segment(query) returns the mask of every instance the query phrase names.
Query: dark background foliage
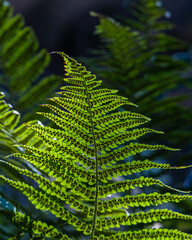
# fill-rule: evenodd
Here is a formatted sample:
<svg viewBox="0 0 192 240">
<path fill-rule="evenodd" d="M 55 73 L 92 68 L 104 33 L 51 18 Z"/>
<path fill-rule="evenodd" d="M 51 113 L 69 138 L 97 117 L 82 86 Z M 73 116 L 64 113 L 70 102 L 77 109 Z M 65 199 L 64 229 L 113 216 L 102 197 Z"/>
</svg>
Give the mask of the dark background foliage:
<svg viewBox="0 0 192 240">
<path fill-rule="evenodd" d="M 62 50 L 72 56 L 88 56 L 87 49 L 96 47 L 100 41 L 97 36 L 93 35 L 94 27 L 99 22 L 98 19 L 94 18 L 89 15 L 89 11 L 94 11 L 114 17 L 119 15 L 123 15 L 127 16 L 129 13 L 129 7 L 128 9 L 129 0 L 91 0 L 93 1 L 85 0 L 48 0 L 50 1 L 42 0 L 32 0 L 28 1 L 20 0 L 12 0 L 8 1 L 13 5 L 16 13 L 21 13 L 24 17 L 27 25 L 31 26 L 34 30 L 39 40 L 41 48 L 46 48 L 50 51 L 57 50 Z M 191 16 L 192 2 L 189 0 L 165 0 L 159 1 L 156 2 L 162 2 L 163 7 L 168 10 L 166 15 L 171 19 L 169 19 L 176 27 L 171 33 L 175 36 L 188 42 L 192 42 L 192 14 Z M 55 64 L 50 65 L 50 71 L 63 74 Z"/>
</svg>

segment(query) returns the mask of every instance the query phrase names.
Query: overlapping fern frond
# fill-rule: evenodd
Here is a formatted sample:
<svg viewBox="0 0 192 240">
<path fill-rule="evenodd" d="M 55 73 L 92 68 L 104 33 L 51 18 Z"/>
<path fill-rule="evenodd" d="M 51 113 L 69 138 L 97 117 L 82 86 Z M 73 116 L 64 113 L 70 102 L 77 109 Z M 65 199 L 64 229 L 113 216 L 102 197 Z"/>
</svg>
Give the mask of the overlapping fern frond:
<svg viewBox="0 0 192 240">
<path fill-rule="evenodd" d="M 0 154 L 0 158 L 4 160 L 8 153 L 9 154 L 14 153 L 12 152 L 18 153 L 24 150 L 18 147 L 19 144 L 27 144 L 31 146 L 37 147 L 43 147 L 43 143 L 41 139 L 37 138 L 35 132 L 30 129 L 26 128 L 26 123 L 20 124 L 20 114 L 18 111 L 14 110 L 11 104 L 5 103 L 7 102 L 3 99 L 5 95 L 3 92 L 0 92 L 0 146 L 1 150 Z M 34 121 L 29 121 L 27 124 L 34 124 L 41 125 L 41 121 L 32 120 Z"/>
<path fill-rule="evenodd" d="M 133 101 L 142 107 L 139 111 L 154 120 L 150 123 L 152 128 L 162 129 L 166 132 L 166 136 L 162 134 L 155 136 L 150 136 L 151 141 L 165 143 L 171 145 L 178 146 L 183 150 L 181 155 L 168 152 L 164 152 L 161 157 L 164 161 L 174 159 L 176 164 L 180 164 L 181 161 L 190 164 L 192 156 L 191 151 L 191 141 L 192 137 L 191 122 L 192 109 L 187 107 L 191 97 L 191 77 L 190 70 L 191 66 L 188 62 L 176 57 L 178 52 L 183 51 L 187 51 L 188 46 L 180 40 L 170 35 L 169 32 L 174 26 L 170 23 L 170 20 L 165 18 L 167 12 L 162 6 L 161 1 L 151 0 L 134 0 L 128 2 L 127 12 L 130 17 L 118 16 L 114 19 L 100 14 L 91 13 L 100 18 L 100 24 L 96 27 L 96 32 L 100 37 L 102 44 L 99 49 L 95 49 L 93 53 L 97 53 L 96 57 L 90 61 L 89 68 L 99 77 L 103 79 L 107 87 L 112 86 L 119 89 L 120 94 L 124 96 L 132 96 Z M 189 171 L 185 171 L 183 181 L 188 188 L 190 185 L 190 178 Z M 179 204 L 179 205 L 187 214 L 192 205 L 188 202 Z M 152 175 L 165 176 L 166 171 L 152 173 Z M 154 151 L 150 155 L 154 160 L 158 160 L 158 156 Z M 171 226 L 183 226 L 180 222 L 174 223 Z M 186 227 L 192 234 L 190 226 Z M 174 178 L 169 178 L 172 183 Z"/>
<path fill-rule="evenodd" d="M 42 101 L 57 88 L 61 79 L 59 76 L 53 75 L 43 77 L 43 74 L 50 61 L 50 57 L 45 49 L 39 50 L 37 39 L 32 29 L 29 27 L 24 26 L 24 19 L 19 13 L 14 17 L 12 8 L 6 0 L 1 0 L 0 3 L 0 90 L 6 93 L 7 100 L 22 114 L 22 121 L 32 120 L 33 112 L 37 111 L 38 105 Z M 28 112 L 29 106 L 34 111 Z"/>
<path fill-rule="evenodd" d="M 19 231 L 15 234 L 15 236 L 9 238 L 9 240 L 13 240 L 20 239 L 23 235 L 24 237 L 24 232 L 28 231 L 28 235 L 30 239 L 33 239 L 32 236 L 33 233 L 37 234 L 41 237 L 39 238 L 42 239 L 45 237 L 57 239 L 68 240 L 69 238 L 64 234 L 60 232 L 52 225 L 38 220 L 38 218 L 34 219 L 33 219 L 26 215 L 16 210 L 16 208 L 14 207 L 8 202 L 4 199 L 0 197 L 0 202 L 1 200 L 0 207 L 0 215 L 4 214 L 3 223 L 7 224 L 6 220 L 8 220 L 9 220 L 8 227 L 5 227 L 1 235 L 4 237 L 5 236 L 11 236 L 11 223 L 14 223 L 20 227 Z M 3 207 L 4 210 L 2 214 L 1 207 Z M 6 214 L 7 219 L 5 217 Z"/>
<path fill-rule="evenodd" d="M 13 107 L 4 100 L 4 93 L 0 91 L 0 150 L 1 148 L 0 155 L 0 170 L 1 174 L 5 174 L 13 179 L 18 181 L 18 180 L 22 181 L 24 179 L 17 173 L 12 171 L 12 168 L 8 168 L 2 161 L 8 154 L 15 153 L 19 153 L 25 150 L 17 146 L 20 144 L 27 144 L 31 146 L 44 148 L 45 146 L 41 139 L 37 138 L 36 133 L 30 129 L 26 129 L 26 124 L 20 124 L 20 113 L 13 109 Z M 7 211 L 5 207 L 10 205 L 14 206 L 15 202 L 15 197 L 19 194 L 14 190 L 9 193 L 6 188 L 1 185 L 0 192 L 0 205 L 5 201 L 1 199 L 2 195 L 6 200 L 6 204 L 3 204 L 0 208 L 0 212 L 1 216 L 5 216 Z M 11 162 L 21 167 L 21 166 L 32 170 L 33 171 L 38 171 L 32 165 L 22 159 L 14 161 L 13 158 Z M 5 230 L 4 219 L 0 218 L 0 238 L 6 237 L 4 232 Z M 41 124 L 40 121 L 33 120 L 28 122 L 27 124 Z M 26 208 L 23 203 L 20 203 L 20 209 Z M 11 226 L 8 231 L 11 232 Z M 30 213 L 30 209 L 29 210 Z"/>
<path fill-rule="evenodd" d="M 139 137 L 148 133 L 157 134 L 161 132 L 148 128 L 144 128 L 140 126 L 150 119 L 141 114 L 128 111 L 116 112 L 115 110 L 124 105 L 135 105 L 124 97 L 116 95 L 116 90 L 100 88 L 101 82 L 82 65 L 62 52 L 58 52 L 64 59 L 64 65 L 67 78 L 63 79 L 70 85 L 61 88 L 61 96 L 51 98 L 52 104 L 44 104 L 48 109 L 52 109 L 54 113 L 38 113 L 54 121 L 60 129 L 55 129 L 36 124 L 27 124 L 28 128 L 32 129 L 47 146 L 49 150 L 25 145 L 19 146 L 27 152 L 12 154 L 11 157 L 23 158 L 50 177 L 50 178 L 17 166 L 11 163 L 4 163 L 19 173 L 32 179 L 38 184 L 38 188 L 33 187 L 29 183 L 13 180 L 1 175 L 1 179 L 20 191 L 40 210 L 50 212 L 60 220 L 61 234 L 53 227 L 49 227 L 39 220 L 33 223 L 31 230 L 31 237 L 36 238 L 45 236 L 60 239 L 87 239 L 98 240 L 123 239 L 192 239 L 191 235 L 175 229 L 157 229 L 147 228 L 145 224 L 171 219 L 192 220 L 192 216 L 163 208 L 153 207 L 166 202 L 179 202 L 187 199 L 192 201 L 192 196 L 185 193 L 184 195 L 167 193 L 165 194 L 155 193 L 133 195 L 130 189 L 154 186 L 164 187 L 171 191 L 180 191 L 168 186 L 160 180 L 149 177 L 144 177 L 141 172 L 152 168 L 167 169 L 178 169 L 167 164 L 157 163 L 147 159 L 143 161 L 138 160 L 138 154 L 144 151 L 169 150 L 175 150 L 164 145 L 155 145 L 136 142 Z M 24 215 L 19 214 L 12 219 L 22 223 Z M 19 233 L 25 233 L 28 228 L 24 226 Z M 135 160 L 131 159 L 136 155 Z"/>
<path fill-rule="evenodd" d="M 183 149 L 187 147 L 192 138 L 192 134 L 189 130 L 191 126 L 191 110 L 184 107 L 183 100 L 189 99 L 191 95 L 183 94 L 176 94 L 179 87 L 185 92 L 185 85 L 191 89 L 191 85 L 188 72 L 190 65 L 185 61 L 174 57 L 174 53 L 187 48 L 187 44 L 176 38 L 169 35 L 167 30 L 172 29 L 173 25 L 165 18 L 166 11 L 158 4 L 156 0 L 139 0 L 137 1 L 128 1 L 132 4 L 128 10 L 132 18 L 121 17 L 119 21 L 96 13 L 91 14 L 100 18 L 100 23 L 96 28 L 96 33 L 100 36 L 102 43 L 101 48 L 93 51 L 98 54 L 90 62 L 90 69 L 103 79 L 108 87 L 112 86 L 118 89 L 123 96 L 132 96 L 133 101 L 138 105 L 142 107 L 140 112 L 145 114 L 153 119 L 151 127 L 163 129 L 167 133 L 166 138 L 162 135 L 157 138 L 162 142 L 167 142 L 178 145 Z M 188 161 L 191 157 L 186 155 Z M 174 117 L 174 122 L 171 121 Z"/>
<path fill-rule="evenodd" d="M 36 146 L 43 147 L 42 140 L 38 139 L 34 131 L 26 128 L 25 121 L 29 124 L 40 123 L 40 122 L 33 120 L 34 116 L 34 112 L 38 110 L 40 102 L 57 88 L 59 84 L 61 77 L 54 75 L 45 77 L 44 72 L 50 61 L 50 57 L 45 49 L 39 50 L 38 42 L 34 33 L 30 27 L 26 27 L 23 17 L 19 14 L 15 16 L 13 10 L 8 1 L 0 0 L 0 90 L 5 93 L 5 97 L 8 102 L 12 104 L 17 111 L 12 109 L 11 105 L 6 103 L 2 98 L 0 101 L 0 160 L 5 159 L 6 156 L 14 152 L 17 153 L 22 152 L 25 150 L 15 145 L 22 144 L 27 144 L 31 146 Z M 1 174 L 4 174 L 16 180 L 22 180 L 23 178 L 1 163 L 0 168 Z M 7 188 L 1 186 L 0 195 L 4 197 L 9 201 L 14 204 L 13 201 L 16 200 L 16 191 L 9 192 Z M 18 166 L 22 166 L 35 171 L 37 170 L 30 164 L 22 160 L 22 159 L 16 161 L 12 160 L 12 162 Z M 20 209 L 27 208 L 22 199 L 20 199 Z M 0 238 L 2 238 L 1 232 L 3 227 L 0 220 Z M 3 209 L 1 210 L 2 215 L 6 215 Z M 28 111 L 30 107 L 32 111 Z M 0 96 L 3 97 L 3 92 Z"/>
</svg>

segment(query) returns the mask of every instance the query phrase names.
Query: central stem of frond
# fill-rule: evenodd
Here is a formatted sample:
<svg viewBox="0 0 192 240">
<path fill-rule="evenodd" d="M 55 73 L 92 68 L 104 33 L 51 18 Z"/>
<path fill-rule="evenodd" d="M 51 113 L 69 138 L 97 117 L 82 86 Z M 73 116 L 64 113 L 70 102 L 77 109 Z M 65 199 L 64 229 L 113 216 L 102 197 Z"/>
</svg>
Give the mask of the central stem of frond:
<svg viewBox="0 0 192 240">
<path fill-rule="evenodd" d="M 89 107 L 90 121 L 92 127 L 92 131 L 94 142 L 95 159 L 96 163 L 96 173 L 95 171 L 96 179 L 96 185 L 95 183 L 96 187 L 95 197 L 94 210 L 94 214 L 93 218 L 92 229 L 91 240 L 95 239 L 94 238 L 95 233 L 95 229 L 97 214 L 98 195 L 98 188 L 99 184 L 98 173 L 98 167 L 97 150 L 96 140 L 94 128 L 93 118 L 91 110 L 91 106 L 90 99 L 88 92 L 88 90 L 85 82 L 86 93 L 87 97 L 87 102 Z"/>
</svg>

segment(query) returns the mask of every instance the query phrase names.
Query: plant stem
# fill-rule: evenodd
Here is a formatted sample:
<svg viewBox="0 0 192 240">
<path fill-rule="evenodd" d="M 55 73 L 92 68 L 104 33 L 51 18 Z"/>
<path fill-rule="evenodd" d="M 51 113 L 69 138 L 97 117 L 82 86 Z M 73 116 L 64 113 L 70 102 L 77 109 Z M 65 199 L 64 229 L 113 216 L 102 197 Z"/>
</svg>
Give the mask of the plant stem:
<svg viewBox="0 0 192 240">
<path fill-rule="evenodd" d="M 94 238 L 95 233 L 95 229 L 97 214 L 98 195 L 98 187 L 99 183 L 98 174 L 98 168 L 97 151 L 96 141 L 94 129 L 93 117 L 91 111 L 91 107 L 90 98 L 88 93 L 88 89 L 87 88 L 86 83 L 85 83 L 87 98 L 87 102 L 89 107 L 90 119 L 91 124 L 92 128 L 92 131 L 94 142 L 95 159 L 96 163 L 96 169 L 95 173 L 96 177 L 96 185 L 95 183 L 96 189 L 95 195 L 94 210 L 94 215 L 93 219 L 92 228 L 91 240 L 95 239 Z"/>
</svg>

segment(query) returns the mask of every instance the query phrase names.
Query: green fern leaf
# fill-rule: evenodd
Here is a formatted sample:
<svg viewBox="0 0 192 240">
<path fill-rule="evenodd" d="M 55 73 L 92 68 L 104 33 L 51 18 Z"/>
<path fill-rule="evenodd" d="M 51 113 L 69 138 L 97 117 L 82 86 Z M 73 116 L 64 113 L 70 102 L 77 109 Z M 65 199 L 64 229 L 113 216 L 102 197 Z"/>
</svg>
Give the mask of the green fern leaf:
<svg viewBox="0 0 192 240">
<path fill-rule="evenodd" d="M 161 194 L 154 192 L 155 193 L 147 194 L 143 193 L 135 196 L 129 195 L 124 196 L 126 197 L 119 197 L 118 199 L 114 199 L 107 201 L 99 201 L 98 204 L 98 209 L 100 212 L 111 211 L 115 209 L 123 208 L 136 207 L 140 207 L 138 206 L 144 207 L 153 205 L 157 205 L 162 204 L 168 202 L 179 202 L 187 199 L 191 200 L 192 198 L 192 196 L 190 195 L 174 195 L 169 193 Z"/>
<path fill-rule="evenodd" d="M 112 163 L 116 163 L 116 161 L 119 161 L 124 160 L 124 159 L 142 152 L 147 150 L 154 151 L 163 149 L 170 150 L 178 150 L 180 149 L 175 149 L 161 145 L 151 145 L 147 144 L 135 143 L 131 142 L 128 146 L 123 147 L 119 149 L 114 150 L 110 153 L 106 154 L 102 156 L 98 156 L 98 160 L 100 165 L 103 166 L 104 164 L 108 166 L 111 166 Z"/>
<path fill-rule="evenodd" d="M 48 237 L 64 240 L 68 240 L 70 239 L 67 235 L 60 232 L 55 228 L 54 227 L 54 226 L 46 224 L 45 222 L 38 221 L 28 218 L 30 217 L 25 215 L 20 212 L 16 212 L 16 214 L 12 217 L 12 221 L 13 221 L 21 225 L 30 227 L 32 229 L 32 233 L 38 238 L 39 237 Z M 14 237 L 8 239 L 12 240 L 16 238 L 19 236 L 17 235 Z M 23 226 L 23 231 L 25 231 L 25 229 Z"/>
<path fill-rule="evenodd" d="M 167 239 L 173 239 L 177 240 L 184 239 L 191 239 L 191 234 L 184 233 L 175 229 L 154 229 L 150 228 L 148 229 L 144 229 L 137 231 L 120 232 L 116 234 L 110 235 L 110 237 L 107 237 L 104 235 L 103 234 L 98 237 L 94 237 L 94 240 L 101 240 L 116 239 L 120 240 L 121 239 L 135 239 L 133 240 L 140 239 L 160 239 L 158 238 Z"/>
<path fill-rule="evenodd" d="M 122 164 L 116 165 L 106 169 L 103 169 L 103 171 L 100 171 L 99 174 L 99 179 L 102 181 L 107 182 L 107 180 L 112 180 L 113 176 L 115 179 L 117 176 L 121 176 L 129 174 L 130 175 L 134 173 L 137 173 L 146 170 L 154 168 L 167 169 L 178 169 L 182 167 L 179 167 L 171 166 L 168 164 L 154 163 L 154 162 L 147 160 L 141 161 L 137 160 L 139 161 L 133 161 Z M 192 166 L 186 166 L 186 168 L 190 167 Z"/>
<path fill-rule="evenodd" d="M 137 227 L 138 223 L 146 224 L 166 220 L 177 219 L 191 221 L 192 216 L 169 210 L 165 208 L 161 209 L 154 207 L 160 204 L 171 202 L 179 202 L 183 200 L 192 200 L 187 191 L 176 189 L 155 178 L 141 176 L 136 178 L 134 174 L 154 168 L 165 169 L 177 169 L 186 168 L 191 166 L 172 167 L 168 164 L 156 163 L 149 160 L 137 160 L 129 161 L 129 157 L 136 156 L 145 151 L 168 150 L 173 151 L 177 149 L 157 144 L 156 145 L 134 142 L 140 137 L 148 133 L 163 133 L 149 128 L 141 128 L 141 126 L 150 120 L 143 115 L 124 110 L 123 112 L 112 112 L 128 101 L 115 95 L 116 91 L 107 89 L 93 90 L 102 82 L 96 83 L 95 76 L 88 72 L 84 66 L 62 52 L 57 52 L 63 57 L 65 69 L 69 77 L 67 81 L 76 85 L 62 88 L 63 92 L 58 92 L 63 96 L 50 99 L 63 108 L 59 108 L 50 104 L 43 105 L 54 113 L 39 113 L 56 123 L 58 129 L 36 124 L 26 124 L 27 129 L 33 131 L 44 144 L 44 148 L 22 144 L 17 145 L 23 149 L 25 153 L 14 153 L 9 156 L 13 159 L 16 157 L 23 158 L 40 170 L 41 174 L 32 172 L 28 170 L 9 163 L 1 162 L 17 172 L 34 180 L 39 188 L 34 187 L 27 183 L 20 181 L 14 181 L 0 174 L 0 179 L 21 191 L 32 203 L 38 210 L 51 212 L 64 225 L 61 234 L 67 234 L 66 238 L 78 234 L 78 239 L 88 234 L 90 239 L 137 239 L 141 239 L 145 236 L 166 237 L 170 239 L 181 236 L 189 239 L 190 235 L 178 231 L 163 229 L 161 235 L 160 231 Z M 151 187 L 156 186 L 183 193 L 184 195 L 154 193 L 132 195 L 131 190 L 135 188 Z M 151 207 L 147 210 L 127 213 L 126 208 L 135 208 L 137 207 Z M 35 234 L 44 234 L 44 229 L 37 231 L 37 225 L 42 226 L 42 222 L 36 222 L 32 228 Z M 136 226 L 137 231 L 130 231 L 124 232 L 122 226 Z M 60 234 L 58 229 L 54 226 L 54 230 L 50 229 L 50 234 Z M 119 165 L 112 165 L 118 161 Z M 133 173 L 132 179 L 128 177 Z M 120 228 L 119 232 L 116 228 Z"/>
<path fill-rule="evenodd" d="M 5 151 L 8 155 L 9 154 L 13 152 L 19 152 L 20 150 L 16 147 L 12 146 L 15 144 L 21 144 L 23 143 L 28 144 L 32 146 L 42 146 L 43 148 L 43 142 L 39 139 L 37 139 L 37 137 L 33 130 L 27 129 L 25 124 L 20 124 L 19 126 L 20 118 L 20 114 L 12 108 L 12 106 L 6 102 L 3 98 L 4 98 L 4 94 L 2 91 L 0 94 L 1 101 L 0 99 L 0 134 L 1 154 L 1 158 L 4 159 L 5 157 L 4 153 Z M 39 125 L 42 124 L 38 121 L 31 121 L 27 123 L 30 124 L 35 124 Z"/>
<path fill-rule="evenodd" d="M 190 101 L 191 93 L 190 91 L 191 87 L 188 71 L 190 64 L 188 60 L 181 57 L 180 51 L 188 55 L 189 51 L 190 45 L 170 34 L 169 30 L 175 27 L 170 23 L 170 19 L 166 18 L 166 10 L 163 3 L 159 4 L 156 0 L 137 0 L 133 1 L 128 1 L 126 12 L 118 16 L 107 16 L 93 12 L 90 13 L 99 20 L 99 24 L 95 30 L 101 41 L 100 48 L 92 50 L 93 58 L 89 59 L 84 58 L 83 60 L 92 71 L 100 78 L 104 80 L 105 87 L 113 88 L 117 88 L 121 96 L 133 98 L 131 100 L 141 107 L 140 113 L 145 114 L 154 120 L 150 123 L 150 127 L 154 129 L 163 129 L 167 135 L 153 135 L 149 138 L 154 142 L 159 142 L 185 149 L 181 154 L 176 155 L 166 151 L 163 152 L 163 159 L 174 159 L 174 164 L 178 165 L 186 159 L 186 164 L 190 165 L 191 157 L 191 141 L 192 137 L 191 126 L 191 108 L 186 106 L 185 101 Z M 154 151 L 149 153 L 147 152 L 154 161 L 158 161 L 158 153 Z M 102 153 L 111 150 L 111 147 L 100 146 Z M 183 203 L 182 207 L 187 213 L 190 205 Z M 185 184 L 189 183 L 190 176 L 185 174 Z M 181 87 L 190 94 L 181 94 L 180 89 Z M 145 154 L 141 154 L 140 159 L 145 161 Z M 161 177 L 165 172 L 161 171 L 156 174 Z M 102 165 L 103 168 L 106 164 L 112 164 L 106 161 Z M 123 108 L 130 110 L 128 106 L 124 105 Z M 174 184 L 173 178 L 171 178 L 172 184 Z M 188 229 L 192 233 L 189 225 Z M 175 223 L 171 226 L 176 227 Z M 178 221 L 177 225 L 181 225 Z M 115 159 L 112 163 L 116 162 Z"/>
<path fill-rule="evenodd" d="M 22 115 L 22 121 L 32 120 L 32 116 L 29 113 L 24 116 L 30 105 L 30 108 L 37 111 L 39 103 L 56 89 L 59 85 L 61 77 L 54 75 L 43 78 L 42 75 L 50 61 L 50 57 L 45 49 L 39 51 L 38 42 L 34 33 L 30 27 L 25 27 L 24 19 L 19 13 L 14 17 L 12 7 L 5 0 L 1 0 L 0 9 L 0 68 L 1 72 L 0 79 L 0 87 L 2 92 L 9 91 L 10 95 L 8 100 L 13 104 Z M 41 79 L 39 85 L 37 81 Z M 42 93 L 42 87 L 44 90 Z"/>
</svg>

